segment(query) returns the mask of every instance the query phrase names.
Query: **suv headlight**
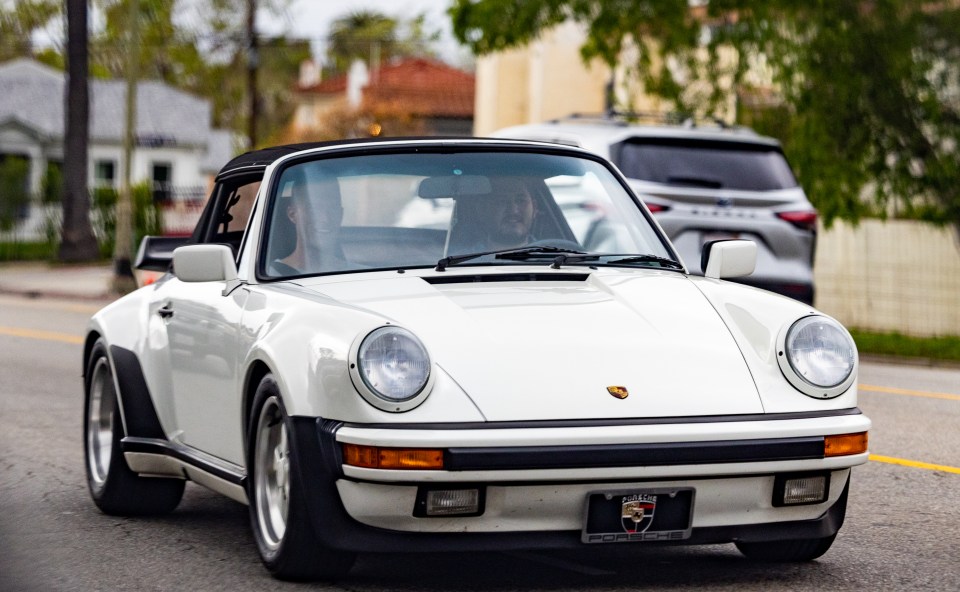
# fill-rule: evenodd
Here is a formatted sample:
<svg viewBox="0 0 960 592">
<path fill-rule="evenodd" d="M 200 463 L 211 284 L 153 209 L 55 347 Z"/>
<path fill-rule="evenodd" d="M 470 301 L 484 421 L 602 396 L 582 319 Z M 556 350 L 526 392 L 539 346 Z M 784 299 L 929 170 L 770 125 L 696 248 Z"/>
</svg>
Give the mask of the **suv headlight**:
<svg viewBox="0 0 960 592">
<path fill-rule="evenodd" d="M 350 362 L 351 377 L 360 394 L 370 403 L 380 409 L 392 412 L 400 412 L 412 409 L 419 405 L 429 393 L 432 380 L 431 361 L 424 345 L 408 330 L 393 326 L 383 326 L 372 331 L 356 343 L 352 349 Z"/>
<path fill-rule="evenodd" d="M 858 356 L 854 341 L 847 331 L 837 322 L 825 316 L 814 315 L 801 318 L 779 333 L 777 359 L 783 374 L 794 387 L 809 396 L 821 399 L 833 398 L 845 392 L 855 380 Z"/>
</svg>

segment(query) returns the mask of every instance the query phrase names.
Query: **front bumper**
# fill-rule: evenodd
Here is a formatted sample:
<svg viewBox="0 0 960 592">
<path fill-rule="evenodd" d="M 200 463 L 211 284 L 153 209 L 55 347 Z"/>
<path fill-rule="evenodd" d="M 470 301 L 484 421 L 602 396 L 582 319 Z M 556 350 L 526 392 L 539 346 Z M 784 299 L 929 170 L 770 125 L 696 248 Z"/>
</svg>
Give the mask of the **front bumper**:
<svg viewBox="0 0 960 592">
<path fill-rule="evenodd" d="M 825 435 L 866 431 L 871 424 L 857 409 L 823 417 L 792 417 L 776 420 L 644 425 L 483 427 L 447 429 L 441 426 L 355 426 L 308 418 L 295 418 L 295 444 L 311 517 L 319 538 L 329 547 L 357 551 L 434 551 L 579 547 L 588 492 L 691 487 L 695 490 L 691 536 L 679 544 L 818 538 L 835 534 L 844 520 L 850 467 L 866 462 L 867 454 L 824 458 L 822 444 Z M 341 443 L 444 448 L 455 462 L 443 471 L 384 470 L 342 466 Z M 425 488 L 477 487 L 484 491 L 484 509 L 478 517 L 415 517 L 417 498 Z M 821 471 L 829 475 L 829 496 L 823 503 L 775 508 L 772 503 L 775 474 Z"/>
</svg>

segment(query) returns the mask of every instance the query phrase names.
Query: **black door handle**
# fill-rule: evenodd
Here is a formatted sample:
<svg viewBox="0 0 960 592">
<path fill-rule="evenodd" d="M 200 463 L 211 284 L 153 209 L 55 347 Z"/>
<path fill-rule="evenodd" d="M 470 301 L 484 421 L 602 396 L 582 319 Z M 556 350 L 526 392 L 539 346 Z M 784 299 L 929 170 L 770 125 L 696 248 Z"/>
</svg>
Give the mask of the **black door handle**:
<svg viewBox="0 0 960 592">
<path fill-rule="evenodd" d="M 163 318 L 168 318 L 173 316 L 174 312 L 170 304 L 165 304 L 162 308 L 158 309 L 157 313 Z"/>
</svg>

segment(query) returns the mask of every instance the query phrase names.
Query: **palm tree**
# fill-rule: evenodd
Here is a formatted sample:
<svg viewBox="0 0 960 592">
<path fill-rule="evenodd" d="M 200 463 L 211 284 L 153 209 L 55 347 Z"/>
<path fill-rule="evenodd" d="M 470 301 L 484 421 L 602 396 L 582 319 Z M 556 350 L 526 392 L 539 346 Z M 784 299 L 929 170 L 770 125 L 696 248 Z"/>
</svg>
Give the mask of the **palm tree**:
<svg viewBox="0 0 960 592">
<path fill-rule="evenodd" d="M 65 192 L 63 202 L 63 223 L 58 258 L 65 262 L 88 261 L 98 258 L 99 250 L 89 217 L 90 199 L 87 187 L 87 172 L 89 129 L 88 51 L 88 9 L 87 0 L 67 0 L 68 40 L 67 44 L 68 66 L 68 83 L 66 91 L 66 126 L 64 160 Z"/>
<path fill-rule="evenodd" d="M 331 26 L 327 54 L 332 63 L 334 70 L 339 73 L 346 72 L 354 59 L 362 59 L 373 67 L 381 60 L 386 61 L 395 56 L 399 45 L 397 34 L 398 24 L 397 20 L 375 11 L 356 11 L 334 21 Z"/>
</svg>

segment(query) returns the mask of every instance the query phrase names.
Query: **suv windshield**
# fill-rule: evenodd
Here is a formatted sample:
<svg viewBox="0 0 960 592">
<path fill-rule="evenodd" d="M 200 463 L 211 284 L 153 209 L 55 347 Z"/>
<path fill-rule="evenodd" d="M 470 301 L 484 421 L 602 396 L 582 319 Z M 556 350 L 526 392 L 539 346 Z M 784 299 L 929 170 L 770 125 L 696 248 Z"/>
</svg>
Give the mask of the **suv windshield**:
<svg viewBox="0 0 960 592">
<path fill-rule="evenodd" d="M 774 147 L 752 143 L 658 139 L 633 139 L 621 144 L 613 150 L 618 167 L 629 178 L 678 186 L 759 191 L 770 191 L 797 187 L 797 182 L 783 154 Z"/>
<path fill-rule="evenodd" d="M 439 260 L 466 254 L 479 254 L 463 260 L 468 265 L 527 265 L 537 257 L 497 258 L 495 253 L 531 246 L 550 252 L 652 255 L 671 259 L 675 257 L 631 196 L 606 166 L 595 160 L 568 155 L 520 151 L 462 151 L 421 148 L 416 152 L 320 156 L 315 160 L 295 162 L 279 171 L 268 202 L 265 247 L 261 253 L 261 275 L 274 278 L 377 269 L 437 266 Z"/>
</svg>

